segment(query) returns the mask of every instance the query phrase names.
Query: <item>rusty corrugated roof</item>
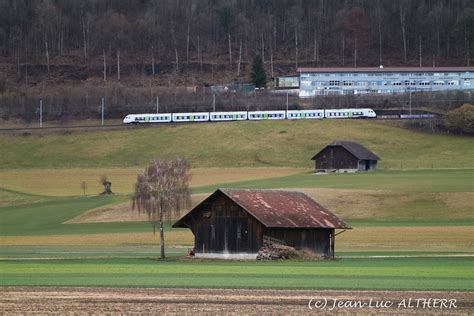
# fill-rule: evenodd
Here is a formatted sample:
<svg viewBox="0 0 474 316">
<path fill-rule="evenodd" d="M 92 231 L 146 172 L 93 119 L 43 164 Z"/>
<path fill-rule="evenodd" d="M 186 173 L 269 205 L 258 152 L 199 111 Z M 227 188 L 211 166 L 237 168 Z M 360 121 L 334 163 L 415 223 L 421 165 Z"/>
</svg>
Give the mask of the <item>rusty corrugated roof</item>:
<svg viewBox="0 0 474 316">
<path fill-rule="evenodd" d="M 299 192 L 271 190 L 250 190 L 228 189 L 219 189 L 226 195 L 250 213 L 266 227 L 297 228 L 351 228 L 345 223 L 331 212 L 303 193 Z"/>
<path fill-rule="evenodd" d="M 345 72 L 408 72 L 461 72 L 474 71 L 474 67 L 382 67 L 384 68 L 376 67 L 352 67 L 354 68 L 346 67 L 324 67 L 320 68 L 306 67 L 296 69 L 298 73 L 322 73 Z"/>
<path fill-rule="evenodd" d="M 256 190 L 234 189 L 219 189 L 207 199 L 201 203 L 173 225 L 173 227 L 187 227 L 183 224 L 187 216 L 191 214 L 195 210 L 200 208 L 201 204 L 206 203 L 214 197 L 221 193 L 228 197 L 245 210 L 265 226 L 275 228 L 319 228 L 342 229 L 348 229 L 352 228 L 327 209 L 303 193 L 299 192 L 295 192 L 274 190 Z"/>
</svg>

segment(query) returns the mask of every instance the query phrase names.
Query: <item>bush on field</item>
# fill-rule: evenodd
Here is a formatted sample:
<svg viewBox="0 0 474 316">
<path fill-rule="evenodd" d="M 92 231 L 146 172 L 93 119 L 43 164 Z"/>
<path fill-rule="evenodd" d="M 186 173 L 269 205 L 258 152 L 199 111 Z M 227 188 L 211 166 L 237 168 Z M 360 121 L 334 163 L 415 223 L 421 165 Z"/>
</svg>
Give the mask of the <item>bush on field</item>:
<svg viewBox="0 0 474 316">
<path fill-rule="evenodd" d="M 467 103 L 456 109 L 452 110 L 447 113 L 445 124 L 447 129 L 452 132 L 463 134 L 463 133 L 468 134 L 474 134 L 474 105 Z"/>
</svg>

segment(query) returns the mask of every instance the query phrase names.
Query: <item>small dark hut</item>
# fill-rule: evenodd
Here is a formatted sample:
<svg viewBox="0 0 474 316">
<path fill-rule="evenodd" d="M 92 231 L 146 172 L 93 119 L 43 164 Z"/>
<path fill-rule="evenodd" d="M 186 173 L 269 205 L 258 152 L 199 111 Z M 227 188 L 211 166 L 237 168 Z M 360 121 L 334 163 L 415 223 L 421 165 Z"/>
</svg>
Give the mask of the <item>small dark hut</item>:
<svg viewBox="0 0 474 316">
<path fill-rule="evenodd" d="M 174 224 L 173 227 L 190 228 L 195 237 L 194 248 L 196 256 L 208 257 L 255 258 L 259 250 L 264 244 L 264 240 L 270 240 L 299 249 L 308 249 L 323 257 L 329 258 L 334 256 L 335 229 L 350 229 L 350 227 L 328 210 L 301 192 L 262 190 L 219 189 L 211 195 Z"/>
<path fill-rule="evenodd" d="M 376 171 L 377 162 L 380 158 L 362 145 L 358 143 L 350 141 L 340 141 L 336 140 L 325 147 L 314 156 L 312 158 L 315 162 L 315 167 L 317 172 L 320 171 L 354 172 L 361 171 Z"/>
</svg>

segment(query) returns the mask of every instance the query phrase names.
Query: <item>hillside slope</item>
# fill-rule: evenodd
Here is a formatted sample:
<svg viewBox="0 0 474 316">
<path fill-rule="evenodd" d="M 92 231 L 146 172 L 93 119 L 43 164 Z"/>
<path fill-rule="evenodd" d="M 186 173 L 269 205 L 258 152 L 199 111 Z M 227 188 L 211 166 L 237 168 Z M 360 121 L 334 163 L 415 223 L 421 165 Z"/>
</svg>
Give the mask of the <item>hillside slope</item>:
<svg viewBox="0 0 474 316">
<path fill-rule="evenodd" d="M 180 154 L 191 160 L 193 167 L 297 167 L 312 168 L 313 164 L 311 157 L 328 143 L 336 139 L 354 140 L 363 144 L 382 158 L 379 167 L 383 169 L 442 168 L 473 168 L 474 145 L 473 138 L 463 137 L 425 134 L 395 127 L 376 121 L 355 120 L 333 121 L 314 121 L 244 122 L 163 125 L 147 128 L 137 128 L 107 131 L 77 131 L 60 134 L 34 134 L 27 136 L 0 135 L 0 168 L 56 168 L 87 167 L 96 168 L 142 166 L 155 157 L 168 158 Z"/>
</svg>

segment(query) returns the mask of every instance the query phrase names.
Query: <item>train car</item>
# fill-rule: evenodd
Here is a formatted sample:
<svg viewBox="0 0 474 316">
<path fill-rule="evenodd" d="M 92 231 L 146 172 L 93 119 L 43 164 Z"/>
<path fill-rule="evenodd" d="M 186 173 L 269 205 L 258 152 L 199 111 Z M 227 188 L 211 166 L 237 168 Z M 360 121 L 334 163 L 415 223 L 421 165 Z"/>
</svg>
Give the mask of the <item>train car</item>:
<svg viewBox="0 0 474 316">
<path fill-rule="evenodd" d="M 172 121 L 175 122 L 202 122 L 209 121 L 209 112 L 196 112 L 192 113 L 173 113 L 172 116 Z"/>
<path fill-rule="evenodd" d="M 163 113 L 161 114 L 130 114 L 126 116 L 123 120 L 124 125 L 125 124 L 140 124 L 147 123 L 145 124 L 152 123 L 167 123 L 171 122 L 172 118 L 172 114 L 170 113 Z"/>
<path fill-rule="evenodd" d="M 232 121 L 247 120 L 248 115 L 246 111 L 239 111 L 235 112 L 210 112 L 210 120 L 213 121 Z"/>
<path fill-rule="evenodd" d="M 334 119 L 355 118 L 375 118 L 376 114 L 372 109 L 366 108 L 365 109 L 361 108 L 362 109 L 337 109 L 325 110 L 325 118 Z"/>
<path fill-rule="evenodd" d="M 286 111 L 249 111 L 248 114 L 248 120 L 282 120 L 286 118 Z"/>
<path fill-rule="evenodd" d="M 401 119 L 432 119 L 437 117 L 433 114 L 401 114 L 399 115 Z"/>
<path fill-rule="evenodd" d="M 287 119 L 293 120 L 302 119 L 320 119 L 324 118 L 324 110 L 291 110 L 287 111 Z"/>
</svg>

